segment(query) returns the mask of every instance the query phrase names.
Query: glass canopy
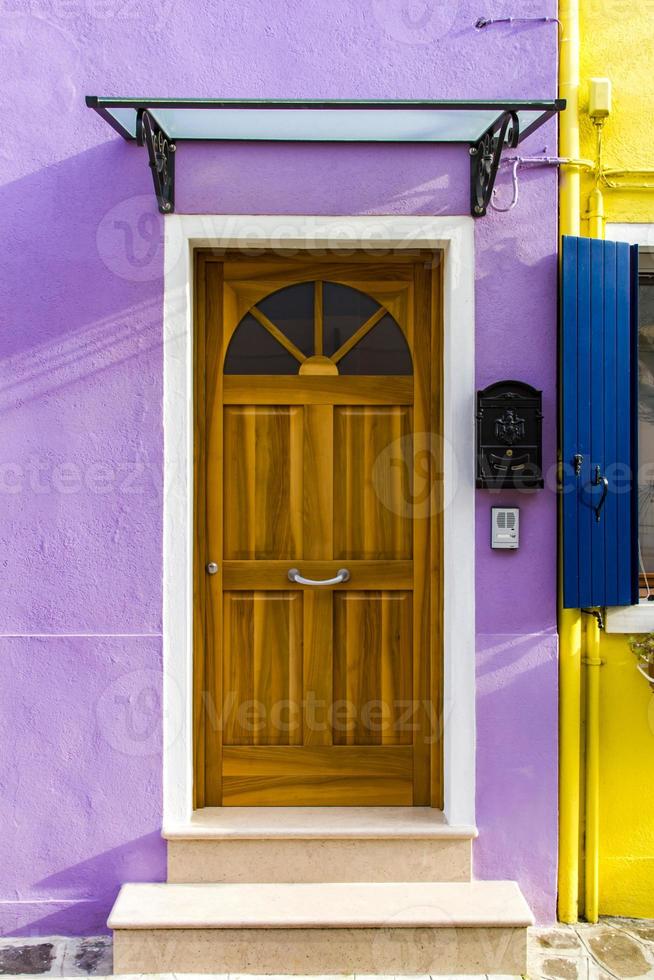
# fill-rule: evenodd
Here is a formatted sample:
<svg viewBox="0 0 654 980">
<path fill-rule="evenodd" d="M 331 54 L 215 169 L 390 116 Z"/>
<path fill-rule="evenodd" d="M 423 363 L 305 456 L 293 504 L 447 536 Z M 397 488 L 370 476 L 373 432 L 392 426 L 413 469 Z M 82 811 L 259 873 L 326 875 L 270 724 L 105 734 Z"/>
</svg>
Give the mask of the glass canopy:
<svg viewBox="0 0 654 980">
<path fill-rule="evenodd" d="M 471 164 L 471 214 L 479 218 L 486 213 L 504 146 L 514 147 L 554 115 L 565 108 L 565 100 L 524 101 L 362 100 L 248 100 L 136 99 L 87 96 L 86 103 L 124 138 L 147 148 L 158 205 L 162 214 L 174 211 L 176 142 L 188 140 L 220 141 L 374 142 L 385 143 L 451 143 L 468 145 Z"/>
<path fill-rule="evenodd" d="M 520 140 L 536 129 L 565 105 L 561 100 L 539 101 L 413 101 L 226 100 L 120 99 L 87 96 L 87 105 L 95 110 L 127 140 L 137 139 L 137 111 L 145 109 L 158 127 L 172 140 L 383 142 L 433 142 L 476 143 L 489 131 L 498 130 L 504 113 L 511 112 L 518 117 Z"/>
</svg>

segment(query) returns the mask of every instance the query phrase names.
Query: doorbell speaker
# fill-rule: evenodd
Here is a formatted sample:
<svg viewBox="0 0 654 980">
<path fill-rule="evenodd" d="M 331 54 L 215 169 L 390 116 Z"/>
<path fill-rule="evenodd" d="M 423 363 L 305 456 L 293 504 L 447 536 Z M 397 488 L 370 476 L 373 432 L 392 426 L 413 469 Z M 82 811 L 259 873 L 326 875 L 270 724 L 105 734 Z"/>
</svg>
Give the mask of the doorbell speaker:
<svg viewBox="0 0 654 980">
<path fill-rule="evenodd" d="M 491 507 L 491 548 L 496 549 L 517 549 L 519 545 L 519 507 Z"/>
</svg>

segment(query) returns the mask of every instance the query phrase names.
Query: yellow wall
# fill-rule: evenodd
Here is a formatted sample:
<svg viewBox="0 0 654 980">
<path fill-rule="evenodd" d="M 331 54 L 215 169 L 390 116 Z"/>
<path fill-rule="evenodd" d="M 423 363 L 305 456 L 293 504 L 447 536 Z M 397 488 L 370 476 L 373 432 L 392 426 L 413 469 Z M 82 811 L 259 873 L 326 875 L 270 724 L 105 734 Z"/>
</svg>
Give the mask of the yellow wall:
<svg viewBox="0 0 654 980">
<path fill-rule="evenodd" d="M 634 668 L 635 659 L 628 646 L 628 637 L 602 634 L 600 655 L 605 664 L 600 670 L 600 799 L 599 914 L 654 917 L 654 697 L 645 679 Z M 649 0 L 580 0 L 580 157 L 597 160 L 596 133 L 587 114 L 589 77 L 610 77 L 612 84 L 612 111 L 603 128 L 603 166 L 604 170 L 654 168 L 654 95 L 653 68 L 654 4 Z M 654 171 L 650 175 L 628 174 L 615 177 L 621 189 L 602 188 L 606 222 L 654 223 Z M 593 233 L 586 217 L 588 198 L 595 184 L 592 174 L 581 172 L 581 235 Z M 649 182 L 650 190 L 637 190 L 624 185 Z"/>
<path fill-rule="evenodd" d="M 603 166 L 609 169 L 654 168 L 654 146 L 652 139 L 654 112 L 654 67 L 653 63 L 654 7 L 652 0 L 580 0 L 580 34 L 581 40 L 580 63 L 580 154 L 582 158 L 596 159 L 595 132 L 588 115 L 588 79 L 592 77 L 610 77 L 612 84 L 612 111 L 603 128 Z M 654 222 L 654 191 L 612 190 L 603 189 L 606 220 L 610 222 Z M 582 212 L 582 235 L 588 235 L 588 226 L 584 219 L 587 199 L 593 185 L 593 177 L 582 172 L 581 188 Z M 618 179 L 623 183 L 647 180 L 636 175 Z M 647 182 L 654 186 L 654 172 Z"/>
<path fill-rule="evenodd" d="M 603 634 L 600 651 L 605 665 L 601 668 L 600 709 L 600 821 L 599 904 L 600 914 L 654 917 L 654 697 L 646 680 L 634 669 L 634 658 L 624 636 Z"/>
</svg>

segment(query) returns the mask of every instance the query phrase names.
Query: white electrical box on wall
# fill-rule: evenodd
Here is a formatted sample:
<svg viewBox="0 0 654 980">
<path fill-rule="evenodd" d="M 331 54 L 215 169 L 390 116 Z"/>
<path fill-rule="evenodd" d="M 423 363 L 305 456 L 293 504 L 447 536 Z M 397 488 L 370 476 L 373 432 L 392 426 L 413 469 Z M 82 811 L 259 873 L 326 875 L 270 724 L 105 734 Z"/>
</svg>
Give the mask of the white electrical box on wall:
<svg viewBox="0 0 654 980">
<path fill-rule="evenodd" d="M 491 548 L 496 549 L 517 549 L 519 545 L 519 507 L 491 507 Z"/>
</svg>

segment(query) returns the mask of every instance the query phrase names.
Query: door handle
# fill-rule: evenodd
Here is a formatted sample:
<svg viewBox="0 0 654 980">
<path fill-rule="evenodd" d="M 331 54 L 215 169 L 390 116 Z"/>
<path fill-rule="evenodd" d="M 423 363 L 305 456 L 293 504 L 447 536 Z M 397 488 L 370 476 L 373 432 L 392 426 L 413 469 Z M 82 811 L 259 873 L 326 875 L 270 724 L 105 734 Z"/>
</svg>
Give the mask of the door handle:
<svg viewBox="0 0 654 980">
<path fill-rule="evenodd" d="M 599 523 L 601 519 L 601 512 L 606 500 L 608 492 L 609 484 L 607 477 L 601 475 L 601 467 L 596 464 L 595 471 L 595 475 L 592 486 L 602 486 L 602 493 L 599 502 L 594 508 L 596 520 Z"/>
<path fill-rule="evenodd" d="M 288 573 L 289 580 L 297 584 L 313 586 L 322 586 L 337 585 L 349 580 L 350 574 L 349 570 L 345 568 L 339 569 L 335 577 L 322 580 L 314 580 L 305 578 L 301 576 L 298 568 L 291 568 Z"/>
</svg>

